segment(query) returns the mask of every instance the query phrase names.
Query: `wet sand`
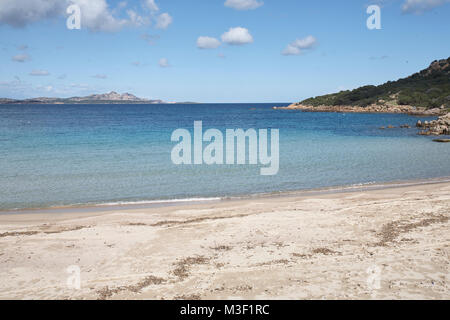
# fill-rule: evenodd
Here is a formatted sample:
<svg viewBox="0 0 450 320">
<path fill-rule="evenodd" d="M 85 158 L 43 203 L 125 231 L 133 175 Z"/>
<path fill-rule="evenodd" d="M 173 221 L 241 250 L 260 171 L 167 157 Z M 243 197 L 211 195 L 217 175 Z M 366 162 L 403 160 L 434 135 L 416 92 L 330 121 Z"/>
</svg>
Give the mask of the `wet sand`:
<svg viewBox="0 0 450 320">
<path fill-rule="evenodd" d="M 0 299 L 423 299 L 450 299 L 449 281 L 450 265 L 450 182 L 441 182 L 341 192 L 285 194 L 275 197 L 263 197 L 207 203 L 149 208 L 118 208 L 103 211 L 86 208 L 78 212 L 51 210 L 34 213 L 0 215 Z M 67 269 L 73 265 L 80 270 L 80 289 L 68 287 L 67 280 L 76 278 Z"/>
</svg>

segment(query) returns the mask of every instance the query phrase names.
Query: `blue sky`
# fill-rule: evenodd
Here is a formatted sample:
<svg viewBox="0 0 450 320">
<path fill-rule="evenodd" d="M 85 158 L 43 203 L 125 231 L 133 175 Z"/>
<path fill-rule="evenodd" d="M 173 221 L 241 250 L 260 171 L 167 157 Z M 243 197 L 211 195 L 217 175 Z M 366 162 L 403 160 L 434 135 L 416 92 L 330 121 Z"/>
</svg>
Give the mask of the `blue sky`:
<svg viewBox="0 0 450 320">
<path fill-rule="evenodd" d="M 94 0 L 1 0 L 0 10 L 0 97 L 23 98 L 42 96 L 65 97 L 113 91 L 132 93 L 140 97 L 170 101 L 227 102 L 291 102 L 318 95 L 370 84 L 377 84 L 407 76 L 426 67 L 434 60 L 450 57 L 450 3 L 446 0 L 389 0 L 381 1 L 347 0 L 343 1 L 329 0 L 304 1 L 294 0 L 132 0 L 126 1 Z M 73 3 L 78 4 L 81 9 L 81 30 L 69 30 L 66 26 L 66 7 Z M 381 30 L 369 30 L 366 25 L 368 5 L 377 4 L 381 9 Z M 208 37 L 198 43 L 199 37 Z"/>
</svg>

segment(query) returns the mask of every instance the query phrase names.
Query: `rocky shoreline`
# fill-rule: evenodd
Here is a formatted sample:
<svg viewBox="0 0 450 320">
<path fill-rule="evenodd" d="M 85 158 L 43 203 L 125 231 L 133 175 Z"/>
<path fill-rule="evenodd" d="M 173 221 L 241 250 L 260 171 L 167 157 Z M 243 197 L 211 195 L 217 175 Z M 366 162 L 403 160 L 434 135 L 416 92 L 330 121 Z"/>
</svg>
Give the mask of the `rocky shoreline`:
<svg viewBox="0 0 450 320">
<path fill-rule="evenodd" d="M 440 116 L 437 120 L 429 121 L 423 121 L 419 120 L 415 127 L 423 129 L 417 134 L 422 135 L 433 135 L 437 136 L 442 135 L 450 135 L 450 114 L 447 109 L 441 108 L 428 109 L 420 107 L 415 107 L 407 105 L 397 106 L 375 105 L 370 105 L 366 107 L 352 106 L 328 106 L 324 105 L 318 106 L 311 106 L 303 105 L 299 103 L 295 103 L 285 107 L 273 107 L 274 110 L 300 110 L 304 112 L 325 112 L 348 113 L 378 113 L 407 114 L 419 116 Z M 399 127 L 403 128 L 410 128 L 408 124 Z M 392 126 L 387 126 L 388 129 L 395 128 Z M 386 127 L 382 127 L 379 129 L 386 129 Z"/>
<path fill-rule="evenodd" d="M 321 105 L 319 106 L 313 106 L 303 105 L 299 103 L 295 103 L 290 105 L 286 107 L 273 107 L 274 110 L 300 110 L 306 112 L 326 112 L 349 113 L 392 113 L 397 114 L 401 113 L 413 115 L 424 116 L 437 116 L 441 115 L 445 113 L 445 108 L 440 108 L 428 109 L 421 107 L 415 107 L 407 105 L 398 105 L 394 106 L 373 104 L 365 107 L 344 105 L 334 106 Z"/>
<path fill-rule="evenodd" d="M 437 120 L 431 121 L 425 121 L 423 122 L 419 120 L 416 125 L 417 128 L 422 128 L 424 129 L 419 132 L 419 135 L 450 135 L 450 113 L 445 114 L 447 115 L 440 116 Z"/>
</svg>

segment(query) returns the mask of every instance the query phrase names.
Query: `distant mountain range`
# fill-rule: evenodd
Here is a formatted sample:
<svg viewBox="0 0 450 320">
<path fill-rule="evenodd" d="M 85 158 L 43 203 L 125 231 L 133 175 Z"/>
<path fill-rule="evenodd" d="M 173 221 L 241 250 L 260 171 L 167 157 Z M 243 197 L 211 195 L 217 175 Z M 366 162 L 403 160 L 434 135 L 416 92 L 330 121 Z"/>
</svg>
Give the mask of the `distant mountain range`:
<svg viewBox="0 0 450 320">
<path fill-rule="evenodd" d="M 370 85 L 361 87 L 350 91 L 342 91 L 338 93 L 330 94 L 307 99 L 298 103 L 298 105 L 313 106 L 354 106 L 365 107 L 371 105 L 380 105 L 397 106 L 408 105 L 426 108 L 450 108 L 450 58 L 446 59 L 433 61 L 429 67 L 406 78 L 400 79 L 396 81 L 390 81 L 384 84 L 377 86 Z"/>
<path fill-rule="evenodd" d="M 42 97 L 27 99 L 20 100 L 4 98 L 0 98 L 0 104 L 172 104 L 172 102 L 166 102 L 162 100 L 152 100 L 139 98 L 132 94 L 128 93 L 119 94 L 119 93 L 112 91 L 110 93 L 100 94 L 95 94 L 83 97 L 57 98 Z M 195 103 L 193 102 L 177 102 L 177 104 L 184 103 Z"/>
</svg>

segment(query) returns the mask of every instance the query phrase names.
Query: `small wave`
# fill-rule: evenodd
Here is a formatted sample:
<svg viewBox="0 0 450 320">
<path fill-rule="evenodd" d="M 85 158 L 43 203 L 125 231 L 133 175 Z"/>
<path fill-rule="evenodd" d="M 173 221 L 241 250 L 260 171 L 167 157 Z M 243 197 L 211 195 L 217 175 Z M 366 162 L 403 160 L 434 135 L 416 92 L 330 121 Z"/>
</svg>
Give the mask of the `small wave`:
<svg viewBox="0 0 450 320">
<path fill-rule="evenodd" d="M 342 191 L 356 189 L 358 189 L 371 186 L 376 186 L 378 182 L 372 181 L 371 182 L 359 183 L 345 185 L 332 186 L 319 188 L 300 190 L 302 191 L 307 192 L 325 191 L 323 192 Z M 383 185 L 382 183 L 379 185 Z"/>
<path fill-rule="evenodd" d="M 358 188 L 368 186 L 375 185 L 378 183 L 375 181 L 370 181 L 372 182 L 361 183 L 357 183 L 349 185 L 345 185 L 341 188 L 347 189 L 346 188 L 350 189 L 354 188 Z"/>
<path fill-rule="evenodd" d="M 216 197 L 212 198 L 191 198 L 179 199 L 157 200 L 151 200 L 133 201 L 129 201 L 107 202 L 109 203 L 96 204 L 96 206 L 113 206 L 134 205 L 138 205 L 159 204 L 171 203 L 190 202 L 197 202 L 214 201 L 218 201 L 222 200 L 222 198 Z"/>
</svg>

